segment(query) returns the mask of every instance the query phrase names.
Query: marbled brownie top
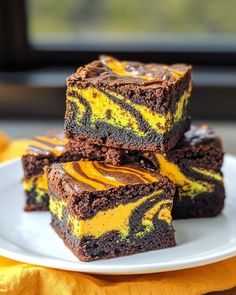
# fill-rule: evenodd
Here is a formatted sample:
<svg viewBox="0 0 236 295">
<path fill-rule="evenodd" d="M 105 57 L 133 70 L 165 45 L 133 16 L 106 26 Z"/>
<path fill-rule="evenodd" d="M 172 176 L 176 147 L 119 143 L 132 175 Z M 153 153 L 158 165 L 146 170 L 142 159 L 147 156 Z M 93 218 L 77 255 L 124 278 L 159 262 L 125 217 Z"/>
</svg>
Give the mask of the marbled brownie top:
<svg viewBox="0 0 236 295">
<path fill-rule="evenodd" d="M 76 162 L 71 162 L 60 164 L 56 163 L 52 165 L 50 169 L 46 169 L 61 175 L 63 179 L 71 188 L 78 193 L 98 191 L 105 191 L 112 188 L 116 188 L 123 187 L 127 185 L 146 184 L 156 183 L 164 179 L 159 173 L 150 171 L 134 165 L 115 166 L 95 161 L 78 161 Z"/>
<path fill-rule="evenodd" d="M 161 86 L 167 84 L 174 84 L 182 78 L 187 74 L 191 72 L 191 66 L 183 64 L 176 64 L 168 66 L 163 64 L 155 64 L 157 63 L 145 64 L 140 62 L 128 61 L 121 61 L 112 57 L 102 55 L 99 59 L 92 62 L 83 67 L 79 67 L 75 73 L 68 78 L 67 83 L 69 85 L 73 84 L 77 81 L 83 84 L 86 88 L 89 84 L 98 85 L 102 84 L 105 85 L 124 85 L 129 84 L 142 85 L 152 85 L 152 84 Z"/>
</svg>

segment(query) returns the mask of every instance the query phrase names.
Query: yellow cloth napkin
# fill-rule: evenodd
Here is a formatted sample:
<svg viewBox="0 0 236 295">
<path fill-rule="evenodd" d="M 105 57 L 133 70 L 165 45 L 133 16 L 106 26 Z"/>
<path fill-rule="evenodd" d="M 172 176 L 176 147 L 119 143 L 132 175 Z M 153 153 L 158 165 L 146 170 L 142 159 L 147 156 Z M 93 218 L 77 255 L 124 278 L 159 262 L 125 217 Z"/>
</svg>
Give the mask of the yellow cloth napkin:
<svg viewBox="0 0 236 295">
<path fill-rule="evenodd" d="M 11 141 L 10 142 L 9 138 L 2 133 L 0 133 L 0 162 L 2 162 L 14 159 L 20 157 L 23 153 L 28 145 L 30 141 L 29 139 L 22 139 Z"/>
<path fill-rule="evenodd" d="M 236 286 L 236 257 L 220 262 L 201 267 L 184 270 L 169 272 L 144 275 L 118 276 L 113 276 L 91 275 L 80 273 L 51 269 L 27 264 L 0 257 L 0 294 L 16 295 L 19 294 L 30 295 L 35 294 L 50 295 L 88 294 L 107 295 L 114 294 L 124 295 L 129 294 L 170 295 L 194 295 L 203 294 L 214 291 L 226 290 Z M 20 140 L 10 141 L 4 134 L 0 133 L 0 161 L 10 160 L 20 156 L 27 145 L 28 140 Z"/>
</svg>

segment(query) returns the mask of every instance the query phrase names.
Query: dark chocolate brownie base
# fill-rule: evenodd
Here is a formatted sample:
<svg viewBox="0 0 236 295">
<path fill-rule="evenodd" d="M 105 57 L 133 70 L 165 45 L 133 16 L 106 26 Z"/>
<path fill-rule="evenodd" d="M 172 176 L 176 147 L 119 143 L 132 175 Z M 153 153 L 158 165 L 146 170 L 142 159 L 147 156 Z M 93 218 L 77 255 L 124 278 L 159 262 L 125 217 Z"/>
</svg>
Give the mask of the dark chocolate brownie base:
<svg viewBox="0 0 236 295">
<path fill-rule="evenodd" d="M 65 244 L 73 253 L 77 257 L 82 261 L 92 261 L 100 259 L 105 259 L 112 258 L 120 256 L 125 256 L 133 254 L 138 253 L 164 248 L 175 246 L 176 244 L 174 237 L 174 229 L 166 224 L 166 222 L 158 221 L 156 225 L 156 229 L 149 235 L 145 239 L 141 239 L 134 242 L 130 244 L 125 241 L 121 241 L 117 242 L 119 239 L 119 234 L 115 231 L 104 235 L 101 238 L 95 239 L 91 237 L 85 237 L 80 240 L 69 234 L 67 229 L 67 225 L 62 223 L 58 221 L 56 217 L 52 215 L 52 220 L 51 224 L 54 229 L 58 235 L 62 238 Z"/>
<path fill-rule="evenodd" d="M 221 213 L 224 206 L 225 194 L 223 186 L 218 186 L 214 193 L 202 193 L 197 196 L 193 199 L 188 197 L 184 197 L 180 198 L 178 192 L 178 188 L 175 195 L 172 211 L 172 215 L 173 219 L 179 219 L 198 218 L 215 217 Z"/>
<path fill-rule="evenodd" d="M 25 191 L 26 198 L 26 202 L 24 207 L 24 211 L 48 211 L 49 209 L 49 198 L 48 194 L 43 195 L 41 198 L 43 200 L 39 201 L 41 202 L 37 201 L 37 192 L 33 189 L 29 191 Z"/>
</svg>

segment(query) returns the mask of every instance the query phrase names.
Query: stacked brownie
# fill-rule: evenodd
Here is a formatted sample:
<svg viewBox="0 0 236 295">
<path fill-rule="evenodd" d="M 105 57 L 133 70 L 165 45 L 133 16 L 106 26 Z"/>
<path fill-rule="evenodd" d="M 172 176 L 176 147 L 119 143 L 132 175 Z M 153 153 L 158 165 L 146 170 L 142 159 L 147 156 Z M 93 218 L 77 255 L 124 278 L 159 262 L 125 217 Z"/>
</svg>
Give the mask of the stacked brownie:
<svg viewBox="0 0 236 295">
<path fill-rule="evenodd" d="M 110 57 L 103 57 L 84 67 L 80 67 L 77 72 L 68 78 L 67 83 L 67 103 L 65 119 L 65 132 L 67 137 L 71 143 L 80 148 L 83 143 L 109 147 L 126 149 L 129 151 L 154 151 L 165 152 L 174 147 L 178 141 L 182 138 L 185 131 L 189 129 L 189 121 L 187 109 L 191 93 L 191 67 L 183 65 L 177 65 L 169 66 L 153 64 L 145 64 L 134 62 L 121 62 Z"/>
<path fill-rule="evenodd" d="M 79 259 L 86 261 L 119 256 L 167 247 L 175 245 L 174 229 L 171 223 L 172 219 L 215 216 L 221 212 L 224 204 L 224 194 L 223 177 L 221 170 L 223 155 L 221 140 L 209 126 L 190 126 L 190 119 L 188 115 L 188 105 L 191 95 L 191 67 L 181 64 L 169 66 L 158 64 L 145 64 L 137 62 L 124 62 L 103 55 L 100 59 L 78 69 L 67 81 L 67 96 L 65 122 L 65 137 L 59 154 L 55 156 L 55 146 L 48 141 L 52 150 L 45 156 L 44 145 L 30 150 L 23 158 L 25 173 L 25 188 L 28 192 L 28 205 L 25 209 L 41 209 L 35 203 L 43 198 L 37 196 L 40 191 L 37 187 L 41 182 L 36 180 L 38 174 L 46 178 L 41 169 L 44 165 L 49 186 L 44 189 L 44 200 L 50 197 L 49 206 L 52 217 L 52 226 L 65 243 Z M 43 209 L 47 209 L 47 203 L 44 203 Z"/>
</svg>

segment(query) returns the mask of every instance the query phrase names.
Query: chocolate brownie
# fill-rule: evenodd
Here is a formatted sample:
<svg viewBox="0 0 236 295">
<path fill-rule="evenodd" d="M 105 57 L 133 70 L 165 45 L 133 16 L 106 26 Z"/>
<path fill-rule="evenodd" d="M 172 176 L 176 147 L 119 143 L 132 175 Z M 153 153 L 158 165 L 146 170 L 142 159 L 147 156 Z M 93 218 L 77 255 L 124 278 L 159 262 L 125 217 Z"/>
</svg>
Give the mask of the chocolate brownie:
<svg viewBox="0 0 236 295">
<path fill-rule="evenodd" d="M 221 169 L 223 162 L 223 151 L 221 141 L 212 129 L 205 125 L 197 127 L 192 125 L 191 130 L 186 133 L 184 139 L 178 143 L 176 147 L 169 151 L 166 155 L 158 154 L 153 154 L 147 153 L 143 160 L 145 163 L 145 158 L 149 160 L 158 171 L 163 175 L 167 176 L 175 184 L 177 188 L 174 200 L 172 215 L 174 219 L 204 217 L 213 217 L 221 213 L 224 206 L 225 193 L 224 188 L 223 176 Z"/>
<path fill-rule="evenodd" d="M 90 261 L 121 256 L 173 246 L 176 244 L 172 224 L 171 212 L 175 188 L 168 178 L 162 176 L 156 172 L 150 171 L 138 166 L 133 165 L 115 166 L 95 161 L 78 161 L 80 162 L 57 163 L 45 168 L 47 173 L 50 202 L 49 206 L 52 218 L 51 224 L 54 229 L 63 240 L 66 246 L 82 261 Z"/>
<path fill-rule="evenodd" d="M 67 144 L 69 149 L 77 150 L 81 150 L 82 146 L 86 146 L 86 157 L 93 152 L 99 151 L 100 158 L 107 163 L 118 165 L 136 162 L 146 168 L 153 169 L 170 178 L 177 187 L 174 202 L 172 213 L 174 219 L 200 217 L 211 217 L 220 213 L 223 209 L 225 196 L 223 178 L 221 170 L 223 159 L 223 151 L 221 141 L 212 128 L 202 124 L 202 126 L 192 126 L 190 130 L 186 132 L 183 139 L 172 149 L 164 154 L 153 152 L 148 152 L 132 151 L 121 149 L 115 149 L 107 147 L 100 148 L 96 145 L 90 145 L 85 142 L 71 141 Z"/>
<path fill-rule="evenodd" d="M 69 161 L 78 160 L 81 158 L 81 154 L 78 151 L 76 154 L 65 150 L 64 131 L 49 131 L 46 135 L 42 136 L 37 136 L 33 138 L 25 153 L 22 157 L 22 164 L 24 172 L 23 186 L 26 194 L 26 203 L 24 209 L 25 211 L 42 210 L 48 210 L 48 203 L 49 199 L 47 191 L 47 181 L 43 169 L 44 166 L 56 162 L 65 162 Z M 92 154 L 90 156 L 92 159 Z"/>
<path fill-rule="evenodd" d="M 191 67 L 183 64 L 177 64 L 169 66 L 161 64 L 145 64 L 138 62 L 122 61 L 106 56 L 101 56 L 99 60 L 94 61 L 83 67 L 78 68 L 77 72 L 71 75 L 67 81 L 67 99 L 65 119 L 65 132 L 68 139 L 75 141 L 82 141 L 86 140 L 87 143 L 126 149 L 128 150 L 157 151 L 164 152 L 174 147 L 183 135 L 185 131 L 189 129 L 190 122 L 187 110 L 189 99 L 191 95 Z"/>
</svg>

